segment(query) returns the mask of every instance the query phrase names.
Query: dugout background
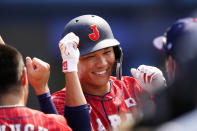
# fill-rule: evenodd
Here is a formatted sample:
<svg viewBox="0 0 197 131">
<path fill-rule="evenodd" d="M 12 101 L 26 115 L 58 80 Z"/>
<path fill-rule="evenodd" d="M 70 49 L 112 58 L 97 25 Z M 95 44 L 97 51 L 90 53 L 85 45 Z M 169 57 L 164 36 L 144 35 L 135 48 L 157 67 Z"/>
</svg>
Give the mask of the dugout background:
<svg viewBox="0 0 197 131">
<path fill-rule="evenodd" d="M 23 55 L 25 59 L 26 56 L 37 57 L 47 62 L 51 65 L 51 73 L 49 81 L 49 86 L 52 93 L 64 87 L 64 75 L 61 71 L 61 59 L 58 45 L 64 26 L 68 21 L 77 16 L 87 14 L 93 14 L 101 16 L 110 24 L 115 37 L 115 38 L 119 40 L 123 49 L 124 56 L 123 71 L 123 75 L 130 75 L 130 67 L 137 67 L 142 64 L 157 66 L 163 70 L 163 63 L 162 63 L 164 55 L 155 49 L 152 44 L 152 40 L 156 37 L 163 34 L 167 27 L 171 25 L 176 20 L 183 17 L 197 16 L 197 0 L 127 0 L 27 0 L 0 0 L 0 34 L 6 43 L 16 47 Z M 39 109 L 39 107 L 36 96 L 30 85 L 30 95 L 28 101 L 28 106 L 35 109 Z"/>
</svg>

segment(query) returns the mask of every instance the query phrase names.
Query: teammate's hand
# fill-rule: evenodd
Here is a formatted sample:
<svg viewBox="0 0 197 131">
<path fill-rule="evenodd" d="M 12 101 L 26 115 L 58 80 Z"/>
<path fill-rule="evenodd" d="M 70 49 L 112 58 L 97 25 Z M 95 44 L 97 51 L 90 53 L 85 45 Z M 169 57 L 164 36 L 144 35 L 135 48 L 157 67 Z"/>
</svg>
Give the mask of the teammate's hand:
<svg viewBox="0 0 197 131">
<path fill-rule="evenodd" d="M 5 45 L 5 43 L 0 35 L 0 45 Z"/>
<path fill-rule="evenodd" d="M 143 88 L 149 92 L 154 93 L 156 91 L 163 89 L 165 86 L 166 88 L 166 83 L 165 76 L 164 78 L 162 71 L 157 68 L 152 66 L 140 65 L 137 69 L 133 68 L 131 68 L 131 73 L 133 76 Z"/>
<path fill-rule="evenodd" d="M 49 91 L 48 85 L 48 81 L 50 73 L 50 65 L 47 63 L 37 58 L 35 58 L 31 59 L 30 57 L 26 57 L 26 63 L 28 75 L 28 79 L 30 83 L 34 89 L 37 95 L 42 95 L 40 94 L 48 93 Z"/>
<path fill-rule="evenodd" d="M 63 60 L 62 65 L 62 70 L 65 74 L 65 72 L 69 72 L 78 71 L 77 69 L 77 65 L 79 60 L 79 56 L 80 54 L 78 48 L 77 49 L 79 42 L 79 37 L 75 35 L 75 34 L 71 32 L 72 33 L 68 33 L 64 38 L 60 40 L 59 44 L 60 52 L 61 50 L 61 55 Z"/>
</svg>

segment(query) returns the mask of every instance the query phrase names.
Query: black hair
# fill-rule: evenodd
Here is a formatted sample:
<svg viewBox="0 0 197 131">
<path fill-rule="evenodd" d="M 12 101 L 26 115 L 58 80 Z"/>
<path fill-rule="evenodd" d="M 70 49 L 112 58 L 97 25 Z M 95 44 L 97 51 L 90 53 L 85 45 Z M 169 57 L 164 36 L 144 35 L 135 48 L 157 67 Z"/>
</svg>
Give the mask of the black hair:
<svg viewBox="0 0 197 131">
<path fill-rule="evenodd" d="M 11 92 L 18 90 L 19 86 L 20 88 L 21 82 L 22 70 L 24 66 L 24 64 L 22 56 L 20 52 L 15 48 L 11 46 L 7 45 L 0 45 L 0 95 L 6 93 L 10 92 L 8 91 L 13 91 Z"/>
</svg>

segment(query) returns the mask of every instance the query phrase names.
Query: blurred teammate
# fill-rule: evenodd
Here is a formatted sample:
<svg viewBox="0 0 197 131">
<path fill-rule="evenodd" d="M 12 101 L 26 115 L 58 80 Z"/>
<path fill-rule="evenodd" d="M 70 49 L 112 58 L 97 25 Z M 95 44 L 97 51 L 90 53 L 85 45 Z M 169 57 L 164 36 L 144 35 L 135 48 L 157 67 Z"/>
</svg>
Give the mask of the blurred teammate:
<svg viewBox="0 0 197 131">
<path fill-rule="evenodd" d="M 145 86 L 154 83 L 153 81 L 158 79 L 161 81 L 160 85 L 163 86 L 165 82 L 165 80 L 160 70 L 150 67 L 144 65 L 139 67 L 138 69 L 132 69 L 132 72 L 137 79 L 127 76 L 122 76 L 121 71 L 122 67 L 122 51 L 120 47 L 120 43 L 114 38 L 113 34 L 109 25 L 104 19 L 98 16 L 94 15 L 83 15 L 73 19 L 66 25 L 63 33 L 63 37 L 68 38 L 63 41 L 63 43 L 60 42 L 59 47 L 60 45 L 61 54 L 64 54 L 65 47 L 63 45 L 67 43 L 72 43 L 73 45 L 78 42 L 79 42 L 79 48 L 80 54 L 79 63 L 77 57 L 71 57 L 66 62 L 63 55 L 63 72 L 67 70 L 73 70 L 78 71 L 78 76 L 88 104 L 91 121 L 91 125 L 94 131 L 109 130 L 116 129 L 120 126 L 122 121 L 127 120 L 134 120 L 136 116 L 140 111 L 140 103 L 139 96 L 145 94 L 144 88 L 147 88 L 139 85 L 138 82 Z M 65 97 L 65 93 L 68 89 L 67 87 L 57 92 L 52 95 L 53 100 L 59 113 L 63 115 L 64 111 L 64 102 L 68 95 L 67 93 Z M 114 66 L 116 66 L 116 77 L 111 76 Z M 69 50 L 67 46 L 65 50 Z M 69 99 L 66 101 L 70 101 L 73 99 Z M 75 40 L 79 38 L 79 41 Z"/>
<path fill-rule="evenodd" d="M 168 82 L 169 84 L 172 83 L 176 76 L 177 75 L 178 77 L 181 72 L 181 74 L 183 73 L 179 69 L 182 63 L 189 59 L 191 59 L 196 56 L 195 55 L 194 53 L 196 48 L 195 43 L 194 45 L 196 39 L 194 39 L 196 36 L 195 32 L 196 30 L 196 24 L 197 18 L 185 18 L 177 20 L 172 26 L 170 26 L 164 34 L 163 36 L 158 37 L 154 39 L 153 43 L 156 48 L 166 53 L 166 59 L 165 63 L 166 67 L 166 71 L 168 75 Z M 181 54 L 182 55 L 176 55 L 177 52 Z"/>
<path fill-rule="evenodd" d="M 154 128 L 168 121 L 170 122 L 155 130 L 164 131 L 197 131 L 196 121 L 197 123 L 197 115 L 196 111 L 197 101 L 197 94 L 196 96 L 197 88 L 196 78 L 197 70 L 197 18 L 183 18 L 178 20 L 170 26 L 164 34 L 164 35 L 156 38 L 153 43 L 156 48 L 166 53 L 166 69 L 168 76 L 168 80 L 169 86 L 165 91 L 159 92 L 155 94 L 155 102 L 157 107 L 155 112 L 147 112 L 147 114 L 143 120 L 140 124 L 148 128 L 148 127 Z"/>
<path fill-rule="evenodd" d="M 168 81 L 172 84 L 167 92 L 167 102 L 166 106 L 168 106 L 169 114 L 169 120 L 176 119 L 171 122 L 165 126 L 158 130 L 165 131 L 169 130 L 175 131 L 177 130 L 184 131 L 188 130 L 193 131 L 197 130 L 196 122 L 197 122 L 196 116 L 197 116 L 196 110 L 197 102 L 197 94 L 196 96 L 197 88 L 196 80 L 197 68 L 197 18 L 183 18 L 178 20 L 170 27 L 168 29 L 163 37 L 161 36 L 154 40 L 154 45 L 159 49 L 165 51 L 166 55 L 166 68 L 168 76 Z"/>
<path fill-rule="evenodd" d="M 0 116 L 1 130 L 6 130 L 4 131 L 13 130 L 40 130 L 44 131 L 49 130 L 57 130 L 61 131 L 66 130 L 71 130 L 63 116 L 49 114 L 47 115 L 41 112 L 25 107 L 27 101 L 28 95 L 28 85 L 27 72 L 23 62 L 22 55 L 14 48 L 8 45 L 0 45 L 0 100 Z"/>
<path fill-rule="evenodd" d="M 66 120 L 63 116 L 52 114 L 45 114 L 39 111 L 34 110 L 29 108 L 25 106 L 28 96 L 28 81 L 26 68 L 23 61 L 22 56 L 18 50 L 11 46 L 5 44 L 2 39 L 0 43 L 4 43 L 0 45 L 0 80 L 1 78 L 0 85 L 0 112 L 1 118 L 0 116 L 1 130 L 38 130 L 42 131 L 51 130 L 72 130 L 67 124 Z M 50 70 L 50 65 L 36 58 L 32 59 L 27 56 L 26 63 L 28 72 L 28 76 L 33 87 L 40 101 L 42 108 L 45 113 L 56 113 L 53 104 L 51 100 L 48 86 L 47 82 L 49 78 Z M 87 118 L 82 118 L 82 120 L 86 120 L 81 124 L 85 124 L 83 125 L 77 123 L 79 127 L 86 127 L 79 130 L 89 130 L 88 127 L 90 123 L 88 110 L 79 110 L 77 105 L 74 104 L 74 107 L 66 112 L 67 113 L 71 112 L 72 113 L 77 113 L 80 118 L 85 116 Z M 76 88 L 74 91 L 82 93 L 80 85 L 75 84 Z M 87 104 L 79 98 L 78 100 L 82 106 Z M 73 78 L 75 73 L 71 72 L 68 76 L 68 78 Z M 70 121 L 74 124 L 77 122 Z M 78 77 L 74 78 L 77 80 Z"/>
</svg>

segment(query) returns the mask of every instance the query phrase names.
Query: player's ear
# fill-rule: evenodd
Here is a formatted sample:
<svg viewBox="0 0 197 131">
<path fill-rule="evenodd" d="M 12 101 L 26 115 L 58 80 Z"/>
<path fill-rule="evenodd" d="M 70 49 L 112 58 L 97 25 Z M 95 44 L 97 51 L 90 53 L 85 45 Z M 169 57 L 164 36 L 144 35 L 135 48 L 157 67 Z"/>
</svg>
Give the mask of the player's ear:
<svg viewBox="0 0 197 131">
<path fill-rule="evenodd" d="M 27 76 L 27 72 L 26 67 L 23 67 L 22 71 L 21 82 L 23 86 L 27 85 L 28 83 Z"/>
<path fill-rule="evenodd" d="M 175 76 L 176 68 L 176 63 L 172 56 L 169 56 L 166 60 L 165 64 L 166 68 L 165 66 L 166 70 L 166 71 L 168 78 L 168 80 L 169 84 L 173 82 Z"/>
<path fill-rule="evenodd" d="M 27 72 L 26 67 L 23 67 L 22 72 L 21 82 L 22 86 L 23 94 L 24 105 L 26 105 L 28 96 L 28 91 L 29 93 L 28 87 L 28 83 Z"/>
<path fill-rule="evenodd" d="M 166 65 L 167 72 L 171 72 L 175 71 L 176 64 L 172 56 L 169 56 L 166 60 L 165 67 Z"/>
</svg>

